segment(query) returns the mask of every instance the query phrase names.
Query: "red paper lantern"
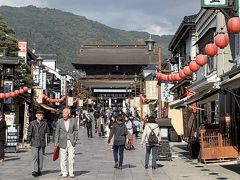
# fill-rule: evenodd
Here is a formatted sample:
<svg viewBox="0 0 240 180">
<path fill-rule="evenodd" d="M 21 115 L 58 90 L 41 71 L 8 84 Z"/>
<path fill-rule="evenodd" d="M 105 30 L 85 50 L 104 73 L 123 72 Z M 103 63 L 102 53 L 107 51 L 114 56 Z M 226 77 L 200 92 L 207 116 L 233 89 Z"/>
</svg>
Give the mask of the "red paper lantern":
<svg viewBox="0 0 240 180">
<path fill-rule="evenodd" d="M 23 89 L 19 89 L 20 94 L 23 94 L 24 92 L 24 90 Z"/>
<path fill-rule="evenodd" d="M 10 96 L 13 97 L 17 96 L 16 95 L 16 93 L 14 92 L 10 92 Z"/>
<path fill-rule="evenodd" d="M 191 71 L 195 72 L 199 70 L 200 68 L 200 66 L 195 62 L 197 61 L 191 61 L 189 65 Z"/>
<path fill-rule="evenodd" d="M 239 33 L 240 31 L 240 18 L 238 17 L 233 17 L 229 19 L 227 25 L 229 31 L 233 33 Z"/>
<path fill-rule="evenodd" d="M 9 98 L 11 95 L 9 92 L 7 93 L 5 93 L 5 98 Z"/>
<path fill-rule="evenodd" d="M 188 76 L 192 75 L 193 71 L 192 72 L 189 66 L 185 66 L 183 69 L 184 74 Z"/>
<path fill-rule="evenodd" d="M 16 95 L 19 95 L 20 93 L 20 91 L 18 90 L 16 90 L 14 91 Z"/>
<path fill-rule="evenodd" d="M 200 66 L 202 66 L 206 64 L 207 64 L 208 60 L 208 59 L 207 55 L 204 55 L 201 54 L 197 55 L 196 59 L 196 63 Z"/>
<path fill-rule="evenodd" d="M 171 73 L 169 76 L 168 74 L 168 79 L 170 82 L 173 81 Z"/>
<path fill-rule="evenodd" d="M 215 42 L 216 46 L 217 46 L 222 49 L 226 47 L 229 43 L 229 38 L 227 34 L 223 33 L 219 33 L 215 38 Z"/>
<path fill-rule="evenodd" d="M 183 79 L 187 77 L 187 76 L 182 69 L 179 71 L 179 76 Z"/>
<path fill-rule="evenodd" d="M 25 86 L 23 88 L 24 91 L 28 91 L 29 88 Z"/>
<path fill-rule="evenodd" d="M 0 99 L 4 99 L 5 97 L 5 93 L 0 93 Z"/>
<path fill-rule="evenodd" d="M 206 45 L 205 48 L 205 52 L 208 56 L 212 57 L 216 55 L 218 52 L 218 48 L 214 43 L 210 43 Z"/>
<path fill-rule="evenodd" d="M 46 100 L 46 101 L 50 102 L 50 98 L 48 96 Z"/>
<path fill-rule="evenodd" d="M 164 74 L 160 72 L 156 73 L 156 78 L 159 80 L 163 80 L 163 78 Z"/>
</svg>

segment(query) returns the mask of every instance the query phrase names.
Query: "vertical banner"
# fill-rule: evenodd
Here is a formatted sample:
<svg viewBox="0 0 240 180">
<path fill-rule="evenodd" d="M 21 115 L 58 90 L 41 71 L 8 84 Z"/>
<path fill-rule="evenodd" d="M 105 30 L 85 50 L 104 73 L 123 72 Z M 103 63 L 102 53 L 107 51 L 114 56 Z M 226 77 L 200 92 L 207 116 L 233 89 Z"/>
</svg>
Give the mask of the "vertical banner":
<svg viewBox="0 0 240 180">
<path fill-rule="evenodd" d="M 39 70 L 39 66 L 33 65 L 32 73 L 33 77 L 33 82 L 38 85 L 39 85 L 39 77 L 40 71 Z"/>
<path fill-rule="evenodd" d="M 42 103 L 43 94 L 43 90 L 41 89 L 34 89 L 34 98 L 37 103 Z"/>
<path fill-rule="evenodd" d="M 55 92 L 55 99 L 60 99 L 60 92 Z M 60 105 L 60 103 L 58 102 L 54 103 L 57 105 Z"/>
<path fill-rule="evenodd" d="M 158 84 L 157 86 L 158 81 L 154 80 L 150 80 L 152 81 L 146 81 L 146 98 L 150 100 L 157 100 L 158 98 Z"/>
<path fill-rule="evenodd" d="M 173 84 L 165 83 L 161 83 L 161 101 L 164 102 L 169 102 L 173 101 L 173 95 L 170 94 L 170 89 L 175 85 Z"/>
<path fill-rule="evenodd" d="M 43 70 L 41 69 L 39 69 L 39 87 L 42 88 L 43 88 Z"/>
<path fill-rule="evenodd" d="M 62 76 L 60 76 L 61 84 L 61 96 L 66 95 L 66 76 L 64 75 Z"/>
<path fill-rule="evenodd" d="M 47 81 L 46 83 L 47 78 L 47 74 L 46 70 L 43 70 L 42 79 L 42 89 L 45 90 L 46 90 L 46 85 Z M 60 97 L 60 96 L 59 95 L 59 97 Z"/>
<path fill-rule="evenodd" d="M 11 92 L 13 91 L 13 81 L 4 81 L 4 93 Z M 12 104 L 13 102 L 13 98 L 9 97 L 10 98 L 5 98 L 3 101 L 4 104 Z"/>
<path fill-rule="evenodd" d="M 29 105 L 25 102 L 24 114 L 24 118 L 23 131 L 23 143 L 27 138 L 27 133 L 29 125 Z"/>
<path fill-rule="evenodd" d="M 5 119 L 7 127 L 8 126 L 13 126 L 15 122 L 15 114 L 5 114 Z"/>
<path fill-rule="evenodd" d="M 27 57 L 27 50 L 28 48 L 27 41 L 18 41 L 18 45 L 19 51 L 18 52 L 18 56 L 23 58 L 25 61 L 26 63 Z"/>
<path fill-rule="evenodd" d="M 110 97 L 108 103 L 109 101 L 109 107 L 111 107 L 112 101 L 111 102 L 112 99 Z"/>
<path fill-rule="evenodd" d="M 69 106 L 73 106 L 73 97 L 68 97 L 67 100 L 67 105 Z"/>
</svg>

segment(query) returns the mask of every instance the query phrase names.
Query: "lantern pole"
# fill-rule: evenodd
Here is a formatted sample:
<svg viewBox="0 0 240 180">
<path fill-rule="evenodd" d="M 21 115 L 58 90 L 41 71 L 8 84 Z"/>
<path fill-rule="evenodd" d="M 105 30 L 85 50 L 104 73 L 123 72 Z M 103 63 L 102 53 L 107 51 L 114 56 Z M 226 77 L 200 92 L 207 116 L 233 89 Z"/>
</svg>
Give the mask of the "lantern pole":
<svg viewBox="0 0 240 180">
<path fill-rule="evenodd" d="M 158 93 L 158 118 L 161 118 L 162 116 L 161 112 L 162 108 L 161 92 L 161 80 L 159 80 Z M 160 72 L 161 70 L 161 49 L 162 48 L 158 47 L 158 66 Z"/>
</svg>

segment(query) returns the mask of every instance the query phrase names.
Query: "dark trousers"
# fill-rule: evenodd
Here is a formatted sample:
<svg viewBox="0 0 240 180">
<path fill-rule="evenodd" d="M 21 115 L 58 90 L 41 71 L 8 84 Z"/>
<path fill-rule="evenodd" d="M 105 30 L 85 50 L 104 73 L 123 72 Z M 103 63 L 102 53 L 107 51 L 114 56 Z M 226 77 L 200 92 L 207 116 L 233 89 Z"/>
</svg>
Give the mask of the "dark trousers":
<svg viewBox="0 0 240 180">
<path fill-rule="evenodd" d="M 34 171 L 36 172 L 40 172 L 42 170 L 43 166 L 43 154 L 42 147 L 32 147 L 34 146 L 31 147 L 32 153 L 32 168 L 34 173 Z"/>
<path fill-rule="evenodd" d="M 87 127 L 87 135 L 88 137 L 92 137 L 92 127 Z"/>
<path fill-rule="evenodd" d="M 156 167 L 157 153 L 158 146 L 149 144 L 147 144 L 146 147 L 145 161 L 145 165 L 148 165 L 149 163 L 149 158 L 151 150 L 152 150 L 152 167 Z"/>
<path fill-rule="evenodd" d="M 2 140 L 0 140 L 0 160 L 4 159 L 4 141 Z"/>
<path fill-rule="evenodd" d="M 124 145 L 113 145 L 113 154 L 115 163 L 118 163 L 119 166 L 122 166 L 123 162 L 124 150 Z"/>
</svg>

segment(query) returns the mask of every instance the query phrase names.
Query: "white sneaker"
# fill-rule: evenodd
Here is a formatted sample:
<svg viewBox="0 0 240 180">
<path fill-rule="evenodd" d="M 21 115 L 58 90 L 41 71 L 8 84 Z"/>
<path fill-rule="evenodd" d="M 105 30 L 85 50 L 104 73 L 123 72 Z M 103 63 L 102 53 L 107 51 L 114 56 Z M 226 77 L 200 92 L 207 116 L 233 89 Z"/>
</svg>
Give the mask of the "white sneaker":
<svg viewBox="0 0 240 180">
<path fill-rule="evenodd" d="M 70 178 L 74 178 L 76 176 L 74 174 L 70 174 Z"/>
<path fill-rule="evenodd" d="M 66 174 L 62 174 L 62 177 L 65 178 L 69 175 Z"/>
</svg>

